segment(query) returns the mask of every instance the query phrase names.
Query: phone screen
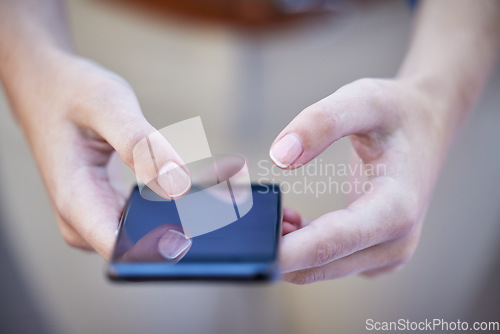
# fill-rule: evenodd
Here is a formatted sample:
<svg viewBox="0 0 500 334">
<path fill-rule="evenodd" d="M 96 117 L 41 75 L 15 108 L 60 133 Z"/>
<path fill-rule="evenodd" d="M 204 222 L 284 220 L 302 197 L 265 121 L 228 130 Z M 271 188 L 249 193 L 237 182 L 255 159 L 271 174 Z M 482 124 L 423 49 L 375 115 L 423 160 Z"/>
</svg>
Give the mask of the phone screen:
<svg viewBox="0 0 500 334">
<path fill-rule="evenodd" d="M 123 215 L 111 264 L 108 272 L 111 278 L 118 279 L 226 279 L 270 279 L 277 271 L 278 243 L 281 233 L 281 212 L 279 185 L 265 185 L 251 184 L 251 208 L 242 214 L 237 205 L 229 204 L 234 212 L 234 221 L 217 229 L 218 220 L 232 221 L 227 204 L 223 210 L 217 210 L 220 205 L 212 201 L 193 201 L 181 206 L 176 201 L 150 200 L 151 194 L 144 196 L 135 186 Z M 191 237 L 191 246 L 180 259 L 173 262 L 159 255 L 156 243 L 161 237 L 163 227 L 168 226 L 176 228 L 188 235 L 180 208 L 194 214 L 198 224 L 211 226 L 213 230 Z M 229 213 L 219 212 L 225 210 Z"/>
</svg>

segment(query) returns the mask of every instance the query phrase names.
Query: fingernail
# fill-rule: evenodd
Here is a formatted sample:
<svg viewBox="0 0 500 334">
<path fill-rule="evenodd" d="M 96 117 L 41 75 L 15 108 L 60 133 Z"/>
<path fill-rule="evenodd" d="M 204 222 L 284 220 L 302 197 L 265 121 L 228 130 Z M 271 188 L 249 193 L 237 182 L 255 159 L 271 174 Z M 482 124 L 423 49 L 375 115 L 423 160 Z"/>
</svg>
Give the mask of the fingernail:
<svg viewBox="0 0 500 334">
<path fill-rule="evenodd" d="M 191 186 L 191 181 L 189 176 L 184 169 L 180 167 L 177 163 L 171 161 L 164 165 L 159 171 L 157 179 L 159 185 L 170 197 L 175 198 L 179 197 L 183 195 L 188 192 Z"/>
<path fill-rule="evenodd" d="M 192 242 L 188 237 L 181 232 L 176 230 L 168 230 L 160 239 L 158 245 L 158 250 L 163 257 L 170 260 L 174 260 L 190 246 Z"/>
<path fill-rule="evenodd" d="M 303 152 L 303 147 L 300 138 L 294 133 L 289 133 L 272 146 L 270 152 L 270 156 L 272 160 L 278 167 L 283 168 L 288 168 L 292 164 L 300 157 Z"/>
</svg>

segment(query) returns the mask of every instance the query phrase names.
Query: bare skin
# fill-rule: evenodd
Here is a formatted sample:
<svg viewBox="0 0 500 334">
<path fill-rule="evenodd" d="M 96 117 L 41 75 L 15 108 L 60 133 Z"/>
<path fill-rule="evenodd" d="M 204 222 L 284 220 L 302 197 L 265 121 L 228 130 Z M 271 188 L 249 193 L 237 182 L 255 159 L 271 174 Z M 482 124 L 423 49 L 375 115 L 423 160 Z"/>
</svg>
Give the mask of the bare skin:
<svg viewBox="0 0 500 334">
<path fill-rule="evenodd" d="M 1 0 L 0 7 L 0 74 L 13 110 L 26 135 L 48 192 L 58 224 L 64 239 L 69 245 L 87 250 L 96 250 L 106 261 L 110 258 L 115 239 L 115 233 L 125 200 L 110 184 L 106 165 L 115 150 L 127 165 L 136 172 L 139 179 L 150 186 L 161 196 L 168 198 L 177 198 L 185 194 L 176 190 L 168 175 L 161 174 L 162 166 L 172 162 L 183 167 L 183 161 L 165 139 L 157 135 L 156 129 L 148 123 L 144 117 L 132 88 L 119 76 L 86 59 L 81 58 L 74 54 L 68 37 L 60 1 L 54 0 L 41 1 L 35 0 Z M 156 154 L 155 169 L 150 156 L 140 153 L 149 147 L 144 140 L 147 136 Z M 160 182 L 162 176 L 167 182 Z"/>
<path fill-rule="evenodd" d="M 397 76 L 392 79 L 362 79 L 349 84 L 301 112 L 278 136 L 272 146 L 273 160 L 282 168 L 293 169 L 304 165 L 341 137 L 350 136 L 356 154 L 365 163 L 387 165 L 387 173 L 373 177 L 374 191 L 357 199 L 346 209 L 331 212 L 311 222 L 305 222 L 295 210 L 285 208 L 281 263 L 285 280 L 301 284 L 361 273 L 373 275 L 399 268 L 410 259 L 417 245 L 422 225 L 437 177 L 455 132 L 471 108 L 494 65 L 500 46 L 500 2 L 492 0 L 476 1 L 435 0 L 421 2 L 417 16 L 412 44 Z M 115 237 L 114 233 L 125 199 L 111 187 L 106 170 L 107 163 L 114 150 L 146 182 L 158 176 L 152 171 L 141 167 L 147 162 L 133 161 L 133 150 L 140 141 L 155 130 L 145 119 L 132 89 L 122 78 L 92 62 L 74 55 L 59 0 L 0 0 L 0 76 L 15 114 L 25 133 L 50 197 L 62 235 L 70 246 L 97 251 L 104 259 L 109 260 Z M 275 144 L 287 134 L 293 134 L 292 142 L 300 145 L 300 157 L 290 155 L 283 146 L 277 152 Z M 160 165 L 172 160 L 182 166 L 182 161 L 167 142 L 157 143 L 165 156 Z M 160 186 L 155 191 L 166 198 L 173 188 Z M 288 157 L 294 161 L 282 161 Z"/>
<path fill-rule="evenodd" d="M 496 60 L 500 42 L 500 1 L 450 1 L 423 1 L 417 15 L 413 40 L 405 61 L 396 77 L 392 79 L 362 79 L 346 85 L 331 95 L 305 109 L 280 133 L 271 148 L 271 156 L 280 168 L 294 169 L 306 164 L 338 139 L 349 135 L 356 154 L 364 164 L 385 165 L 383 175 L 376 175 L 371 181 L 374 186 L 372 192 L 358 198 L 345 209 L 328 213 L 311 222 L 303 222 L 296 212 L 287 211 L 285 217 L 294 223 L 287 224 L 281 251 L 281 260 L 284 279 L 293 283 L 304 284 L 361 273 L 372 276 L 400 268 L 411 258 L 417 246 L 423 222 L 436 180 L 450 144 L 460 124 L 469 112 Z M 277 144 L 286 134 L 293 134 L 297 139 L 290 140 L 286 146 Z"/>
</svg>

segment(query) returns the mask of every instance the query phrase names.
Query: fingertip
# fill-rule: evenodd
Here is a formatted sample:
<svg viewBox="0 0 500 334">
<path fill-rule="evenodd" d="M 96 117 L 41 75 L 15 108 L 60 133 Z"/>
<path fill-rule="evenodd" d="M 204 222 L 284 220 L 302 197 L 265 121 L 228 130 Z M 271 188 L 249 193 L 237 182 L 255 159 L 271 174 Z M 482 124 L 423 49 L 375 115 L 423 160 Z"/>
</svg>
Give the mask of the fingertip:
<svg viewBox="0 0 500 334">
<path fill-rule="evenodd" d="M 304 149 L 301 138 L 295 133 L 291 132 L 281 137 L 277 142 L 273 143 L 269 152 L 269 156 L 275 165 L 282 169 L 289 169 L 300 157 L 303 153 Z"/>
<path fill-rule="evenodd" d="M 282 226 L 282 235 L 286 235 L 297 230 L 297 229 L 294 225 L 290 224 L 292 223 L 284 222 Z"/>
<path fill-rule="evenodd" d="M 182 254 L 185 254 L 192 244 L 192 240 L 183 233 L 176 229 L 168 229 L 161 237 L 158 242 L 158 250 L 161 255 L 166 259 L 172 261 L 180 259 Z"/>
<path fill-rule="evenodd" d="M 283 221 L 291 224 L 298 228 L 301 226 L 302 217 L 301 216 L 297 211 L 291 208 L 287 207 L 283 208 Z"/>
</svg>

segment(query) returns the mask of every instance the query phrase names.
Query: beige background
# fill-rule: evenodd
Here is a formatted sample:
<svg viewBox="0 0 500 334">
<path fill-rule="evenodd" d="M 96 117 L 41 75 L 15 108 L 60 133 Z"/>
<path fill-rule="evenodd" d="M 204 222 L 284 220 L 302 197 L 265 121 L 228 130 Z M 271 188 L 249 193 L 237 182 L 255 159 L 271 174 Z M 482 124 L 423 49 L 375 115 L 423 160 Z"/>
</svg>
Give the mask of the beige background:
<svg viewBox="0 0 500 334">
<path fill-rule="evenodd" d="M 248 286 L 213 284 L 112 284 L 104 277 L 104 263 L 99 257 L 71 249 L 64 244 L 54 221 L 46 194 L 22 134 L 11 117 L 4 97 L 0 96 L 0 164 L 1 218 L 4 223 L 4 236 L 30 292 L 53 333 L 230 333 L 286 332 L 294 333 L 363 333 L 366 318 L 384 321 L 405 318 L 416 321 L 428 318 L 465 319 L 485 303 L 478 299 L 497 257 L 500 215 L 500 154 L 498 147 L 500 140 L 500 74 L 498 70 L 452 149 L 433 198 L 418 251 L 403 271 L 373 281 L 356 277 L 304 286 L 281 283 L 268 286 Z M 124 76 L 135 89 L 147 118 L 158 128 L 194 116 L 202 116 L 212 152 L 237 152 L 245 154 L 253 165 L 254 177 L 258 177 L 257 161 L 266 159 L 269 146 L 279 131 L 303 108 L 355 79 L 368 76 L 391 77 L 404 56 L 410 30 L 411 14 L 404 1 L 376 1 L 362 5 L 353 3 L 343 10 L 341 15 L 257 33 L 217 26 L 208 26 L 172 19 L 168 21 L 153 20 L 129 11 L 93 1 L 71 0 L 68 8 L 78 51 Z M 344 205 L 342 196 L 334 194 L 317 198 L 296 194 L 286 194 L 285 202 L 311 218 Z M 349 142 L 342 140 L 322 154 L 323 161 L 341 163 L 348 160 Z"/>
</svg>

